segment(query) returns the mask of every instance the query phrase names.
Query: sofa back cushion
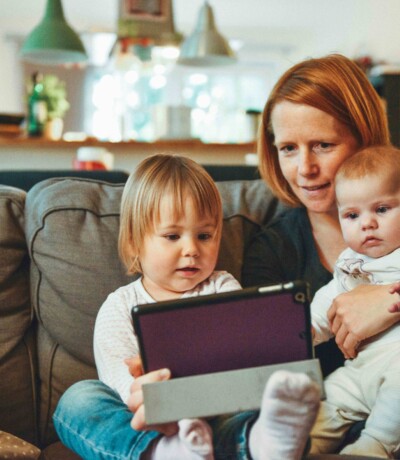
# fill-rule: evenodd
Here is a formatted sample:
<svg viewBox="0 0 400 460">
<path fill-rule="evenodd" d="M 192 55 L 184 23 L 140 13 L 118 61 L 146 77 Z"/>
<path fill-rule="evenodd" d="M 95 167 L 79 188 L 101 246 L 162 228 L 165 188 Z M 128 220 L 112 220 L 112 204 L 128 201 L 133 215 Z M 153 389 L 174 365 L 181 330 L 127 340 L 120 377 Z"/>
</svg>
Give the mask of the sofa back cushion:
<svg viewBox="0 0 400 460">
<path fill-rule="evenodd" d="M 35 421 L 36 406 L 35 401 L 35 351 L 32 319 L 33 317 L 29 293 L 29 261 L 24 232 L 24 218 L 25 192 L 12 187 L 0 186 L 0 430 L 11 433 L 35 444 L 37 436 Z"/>
<path fill-rule="evenodd" d="M 109 293 L 131 281 L 118 257 L 117 245 L 119 226 L 119 209 L 123 185 L 80 179 L 50 179 L 37 185 L 29 191 L 26 204 L 26 236 L 32 263 L 31 274 L 32 301 L 39 323 L 38 340 L 41 401 L 40 419 L 42 441 L 45 445 L 57 439 L 50 419 L 59 398 L 66 388 L 78 380 L 97 377 L 93 358 L 92 343 L 94 323 L 99 308 Z M 218 184 L 224 204 L 224 226 L 218 268 L 228 270 L 240 280 L 243 252 L 260 225 L 270 219 L 277 211 L 277 203 L 263 183 L 258 181 L 223 182 Z"/>
</svg>

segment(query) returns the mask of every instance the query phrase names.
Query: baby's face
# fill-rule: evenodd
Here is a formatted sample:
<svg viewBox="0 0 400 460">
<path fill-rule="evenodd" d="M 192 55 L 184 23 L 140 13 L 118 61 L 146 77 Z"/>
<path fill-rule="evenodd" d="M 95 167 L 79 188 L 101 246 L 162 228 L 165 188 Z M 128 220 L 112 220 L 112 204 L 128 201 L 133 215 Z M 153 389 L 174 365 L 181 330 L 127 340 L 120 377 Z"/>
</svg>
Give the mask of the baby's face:
<svg viewBox="0 0 400 460">
<path fill-rule="evenodd" d="M 338 203 L 339 217 L 343 235 L 346 242 L 356 252 L 375 258 L 381 257 L 390 253 L 400 247 L 400 187 L 395 190 L 383 179 L 377 175 L 371 175 L 360 179 L 341 179 L 336 186 L 336 195 Z"/>
</svg>

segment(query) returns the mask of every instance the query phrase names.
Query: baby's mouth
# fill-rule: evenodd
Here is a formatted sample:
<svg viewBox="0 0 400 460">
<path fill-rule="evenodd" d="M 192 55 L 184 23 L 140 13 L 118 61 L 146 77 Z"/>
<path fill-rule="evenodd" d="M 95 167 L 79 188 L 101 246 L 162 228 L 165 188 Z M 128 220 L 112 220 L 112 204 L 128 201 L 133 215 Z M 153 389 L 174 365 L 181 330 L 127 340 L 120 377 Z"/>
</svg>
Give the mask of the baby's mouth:
<svg viewBox="0 0 400 460">
<path fill-rule="evenodd" d="M 378 238 L 373 236 L 369 236 L 367 237 L 366 237 L 363 243 L 365 245 L 373 245 L 380 242 L 381 240 Z"/>
</svg>

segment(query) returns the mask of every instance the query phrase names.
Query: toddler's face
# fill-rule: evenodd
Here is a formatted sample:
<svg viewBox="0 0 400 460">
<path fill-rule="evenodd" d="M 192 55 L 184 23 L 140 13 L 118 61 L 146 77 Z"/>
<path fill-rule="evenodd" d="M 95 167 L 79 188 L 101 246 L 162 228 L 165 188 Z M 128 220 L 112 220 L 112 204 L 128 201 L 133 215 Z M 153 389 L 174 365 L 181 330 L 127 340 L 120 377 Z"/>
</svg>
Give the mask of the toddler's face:
<svg viewBox="0 0 400 460">
<path fill-rule="evenodd" d="M 339 217 L 345 242 L 355 251 L 373 258 L 381 257 L 390 253 L 400 247 L 400 188 L 396 191 L 379 176 L 371 175 L 360 179 L 341 179 L 336 188 L 336 194 L 338 202 Z"/>
<path fill-rule="evenodd" d="M 220 239 L 217 233 L 217 226 L 213 216 L 207 216 L 199 217 L 195 211 L 191 198 L 186 198 L 183 215 L 174 219 L 174 202 L 168 194 L 162 199 L 160 209 L 160 218 L 152 232 L 146 235 L 140 256 L 140 260 L 143 276 L 143 284 L 145 288 L 154 299 L 159 301 L 180 297 L 182 293 L 192 289 L 210 276 L 214 269 L 217 261 Z"/>
</svg>

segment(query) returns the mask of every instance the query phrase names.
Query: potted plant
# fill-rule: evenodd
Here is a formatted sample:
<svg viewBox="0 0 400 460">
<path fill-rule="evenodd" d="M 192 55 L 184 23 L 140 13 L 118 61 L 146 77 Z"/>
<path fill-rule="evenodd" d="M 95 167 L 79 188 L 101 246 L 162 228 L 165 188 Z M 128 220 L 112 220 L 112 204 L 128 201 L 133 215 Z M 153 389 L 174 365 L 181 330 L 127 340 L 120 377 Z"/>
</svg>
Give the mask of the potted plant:
<svg viewBox="0 0 400 460">
<path fill-rule="evenodd" d="M 61 138 L 63 129 L 63 119 L 70 105 L 66 97 L 67 95 L 65 86 L 65 82 L 61 81 L 57 76 L 49 74 L 43 76 L 43 96 L 45 97 L 47 105 L 47 120 L 44 129 L 44 135 L 49 138 L 54 140 L 58 140 Z"/>
</svg>

